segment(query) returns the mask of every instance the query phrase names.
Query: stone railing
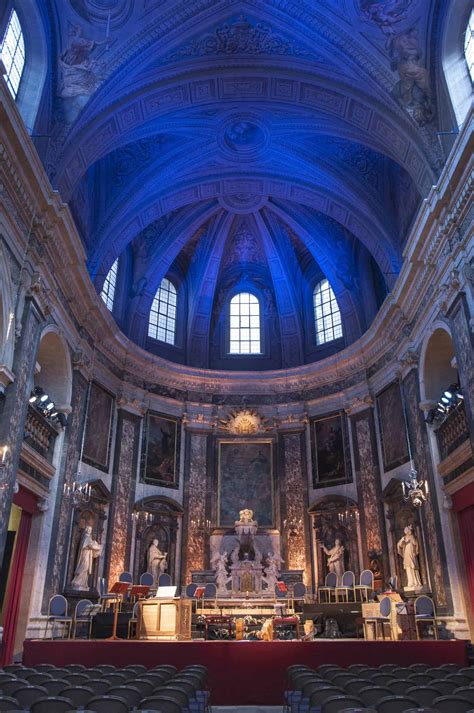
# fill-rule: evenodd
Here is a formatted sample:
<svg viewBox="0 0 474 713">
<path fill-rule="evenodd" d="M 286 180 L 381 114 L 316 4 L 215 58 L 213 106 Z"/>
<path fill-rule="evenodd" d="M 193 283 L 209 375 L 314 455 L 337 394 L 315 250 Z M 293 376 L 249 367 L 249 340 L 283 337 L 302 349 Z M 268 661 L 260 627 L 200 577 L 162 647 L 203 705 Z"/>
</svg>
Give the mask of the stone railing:
<svg viewBox="0 0 474 713">
<path fill-rule="evenodd" d="M 53 455 L 55 440 L 58 434 L 58 432 L 48 420 L 32 406 L 28 406 L 28 410 L 26 420 L 24 434 L 24 440 L 37 452 L 44 458 L 51 463 Z"/>
<path fill-rule="evenodd" d="M 456 408 L 451 411 L 447 417 L 441 424 L 436 431 L 439 452 L 441 461 L 445 459 L 469 437 L 469 430 L 466 418 L 464 403 L 463 400 Z"/>
</svg>

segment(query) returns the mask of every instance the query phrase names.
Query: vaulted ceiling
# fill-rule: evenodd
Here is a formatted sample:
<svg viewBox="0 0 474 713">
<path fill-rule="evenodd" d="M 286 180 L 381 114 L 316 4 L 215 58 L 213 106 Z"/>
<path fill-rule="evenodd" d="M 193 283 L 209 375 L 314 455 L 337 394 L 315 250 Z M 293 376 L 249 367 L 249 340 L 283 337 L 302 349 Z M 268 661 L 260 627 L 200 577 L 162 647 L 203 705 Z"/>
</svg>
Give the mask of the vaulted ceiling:
<svg viewBox="0 0 474 713">
<path fill-rule="evenodd" d="M 433 183 L 441 165 L 429 68 L 431 3 L 424 0 L 259 0 L 244 2 L 194 0 L 57 0 L 55 16 L 57 43 L 53 140 L 46 161 L 54 184 L 70 204 L 86 248 L 90 273 L 98 291 L 113 261 L 120 256 L 123 273 L 117 322 L 133 340 L 170 358 L 203 367 L 232 368 L 219 351 L 221 313 L 226 293 L 238 286 L 254 287 L 266 298 L 272 348 L 260 368 L 291 366 L 324 357 L 328 352 L 316 349 L 310 320 L 312 285 L 327 276 L 336 294 L 343 317 L 345 339 L 336 348 L 342 348 L 366 331 L 401 268 L 404 242 L 420 201 Z M 147 315 L 158 286 L 164 276 L 174 276 L 183 291 L 181 334 L 175 351 L 164 351 L 147 339 Z M 255 368 L 245 359 L 241 368 Z"/>
</svg>

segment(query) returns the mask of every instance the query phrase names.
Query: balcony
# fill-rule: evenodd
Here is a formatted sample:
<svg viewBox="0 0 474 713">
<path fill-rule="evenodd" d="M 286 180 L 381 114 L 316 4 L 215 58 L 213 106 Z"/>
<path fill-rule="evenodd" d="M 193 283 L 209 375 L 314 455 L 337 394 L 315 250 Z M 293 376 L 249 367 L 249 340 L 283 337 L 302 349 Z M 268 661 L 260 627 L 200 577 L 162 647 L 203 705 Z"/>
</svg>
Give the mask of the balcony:
<svg viewBox="0 0 474 713">
<path fill-rule="evenodd" d="M 28 408 L 24 432 L 24 441 L 45 459 L 48 463 L 52 463 L 55 441 L 58 431 L 51 422 L 47 419 L 36 409 L 29 404 Z"/>
</svg>

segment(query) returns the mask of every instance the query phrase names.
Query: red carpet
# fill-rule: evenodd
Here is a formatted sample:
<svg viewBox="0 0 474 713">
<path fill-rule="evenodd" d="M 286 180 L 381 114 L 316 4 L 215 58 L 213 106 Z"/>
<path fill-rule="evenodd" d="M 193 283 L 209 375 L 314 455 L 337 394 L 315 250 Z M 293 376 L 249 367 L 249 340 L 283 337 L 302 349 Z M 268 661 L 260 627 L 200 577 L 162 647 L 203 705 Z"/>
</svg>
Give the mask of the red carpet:
<svg viewBox="0 0 474 713">
<path fill-rule="evenodd" d="M 324 663 L 333 663 L 345 666 L 355 663 L 365 663 L 374 667 L 388 662 L 403 665 L 420 662 L 435 666 L 450 662 L 463 666 L 467 665 L 466 642 L 458 640 L 448 641 L 430 641 L 376 642 L 357 640 L 302 642 L 281 641 L 269 642 L 250 641 L 234 642 L 219 641 L 203 642 L 110 641 L 25 640 L 23 662 L 30 667 L 42 663 L 50 663 L 60 666 L 70 663 L 81 663 L 87 666 L 108 663 L 119 667 L 132 663 L 143 664 L 150 667 L 163 663 L 173 664 L 179 668 L 192 663 L 200 663 L 208 666 L 212 705 L 282 705 L 287 666 L 300 662 L 315 667 Z"/>
</svg>

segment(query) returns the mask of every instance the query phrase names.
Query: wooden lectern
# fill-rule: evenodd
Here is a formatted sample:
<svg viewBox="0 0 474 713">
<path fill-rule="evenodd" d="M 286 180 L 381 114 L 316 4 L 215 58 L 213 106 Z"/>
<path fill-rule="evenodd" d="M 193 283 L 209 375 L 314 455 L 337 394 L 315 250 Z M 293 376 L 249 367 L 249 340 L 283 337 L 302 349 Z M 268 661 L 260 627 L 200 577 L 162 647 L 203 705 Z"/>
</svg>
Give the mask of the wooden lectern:
<svg viewBox="0 0 474 713">
<path fill-rule="evenodd" d="M 176 599 L 147 599 L 139 601 L 138 624 L 137 630 L 139 639 L 175 639 L 180 640 L 191 639 L 192 600 Z"/>
</svg>

